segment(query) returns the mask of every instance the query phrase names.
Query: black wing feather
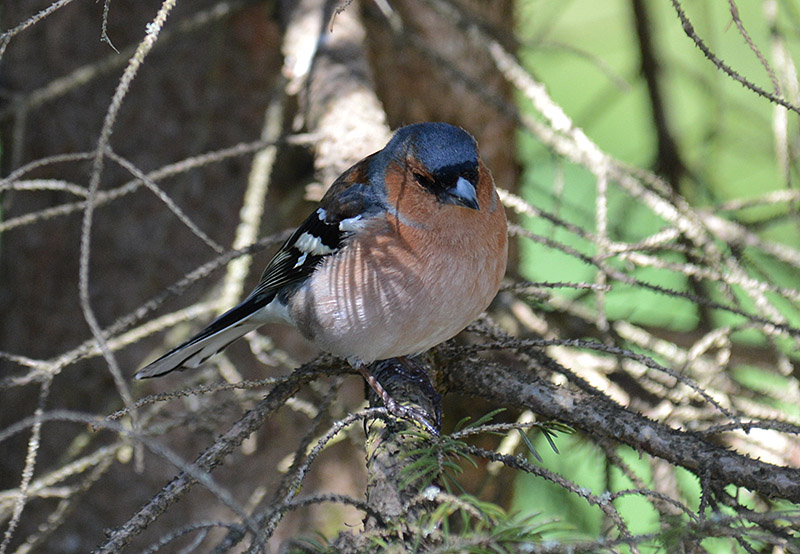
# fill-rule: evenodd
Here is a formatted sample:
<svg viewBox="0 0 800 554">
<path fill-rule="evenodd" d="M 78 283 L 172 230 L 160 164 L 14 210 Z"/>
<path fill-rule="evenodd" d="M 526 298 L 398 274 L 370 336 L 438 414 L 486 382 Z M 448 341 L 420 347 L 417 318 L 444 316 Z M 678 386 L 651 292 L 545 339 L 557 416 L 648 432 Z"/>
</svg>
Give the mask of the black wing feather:
<svg viewBox="0 0 800 554">
<path fill-rule="evenodd" d="M 291 284 L 300 282 L 312 274 L 317 265 L 327 256 L 333 254 L 341 248 L 344 235 L 339 228 L 338 221 L 330 223 L 320 218 L 319 209 L 306 219 L 287 240 L 276 253 L 265 269 L 257 286 L 250 295 L 250 298 L 269 298 L 263 305 L 271 301 L 278 290 Z M 305 235 L 318 238 L 325 247 L 331 251 L 323 254 L 318 254 L 305 251 L 298 247 L 298 241 Z"/>
<path fill-rule="evenodd" d="M 309 277 L 322 261 L 339 250 L 353 227 L 352 223 L 380 212 L 382 197 L 369 185 L 366 170 L 370 156 L 344 173 L 331 187 L 320 203 L 320 207 L 306 219 L 280 248 L 266 267 L 257 286 L 243 302 L 218 317 L 198 334 L 170 351 L 138 372 L 137 378 L 155 377 L 187 366 L 195 367 L 252 329 L 258 327 L 259 322 L 248 322 L 251 316 L 275 300 L 277 294 L 286 287 L 298 284 Z M 349 225 L 341 224 L 350 219 Z"/>
<path fill-rule="evenodd" d="M 196 335 L 175 347 L 151 363 L 148 367 L 154 365 L 180 351 L 199 343 L 225 329 L 235 325 L 271 301 L 264 298 L 264 303 L 256 302 L 256 298 L 249 298 L 215 319 Z M 219 352 L 228 346 L 230 342 L 216 350 Z M 187 354 L 187 358 L 192 356 Z M 182 365 L 182 361 L 177 365 Z"/>
<path fill-rule="evenodd" d="M 386 209 L 383 189 L 375 187 L 369 177 L 370 164 L 378 153 L 369 156 L 345 171 L 331 186 L 320 202 L 320 207 L 307 218 L 277 252 L 264 271 L 258 285 L 250 296 L 266 295 L 273 298 L 276 291 L 282 287 L 301 281 L 309 276 L 322 260 L 340 249 L 349 232 L 341 229 L 341 223 L 346 220 L 367 219 L 380 213 Z M 298 242 L 304 234 L 317 238 L 331 251 L 323 254 L 318 254 L 298 248 Z"/>
</svg>

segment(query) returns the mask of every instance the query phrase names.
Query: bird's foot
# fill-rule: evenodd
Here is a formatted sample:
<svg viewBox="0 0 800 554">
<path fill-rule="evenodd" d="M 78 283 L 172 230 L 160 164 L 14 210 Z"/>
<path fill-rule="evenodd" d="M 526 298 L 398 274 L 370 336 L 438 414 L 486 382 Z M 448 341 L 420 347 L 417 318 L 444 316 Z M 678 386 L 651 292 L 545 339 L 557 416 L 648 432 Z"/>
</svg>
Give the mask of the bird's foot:
<svg viewBox="0 0 800 554">
<path fill-rule="evenodd" d="M 406 357 L 379 361 L 369 365 L 361 363 L 354 364 L 358 370 L 381 400 L 389 413 L 396 417 L 410 420 L 418 424 L 433 435 L 439 435 L 441 420 L 441 397 L 435 390 L 426 371 L 416 362 Z M 393 395 L 409 401 L 402 404 L 397 401 Z M 381 380 L 388 386 L 382 385 Z"/>
</svg>

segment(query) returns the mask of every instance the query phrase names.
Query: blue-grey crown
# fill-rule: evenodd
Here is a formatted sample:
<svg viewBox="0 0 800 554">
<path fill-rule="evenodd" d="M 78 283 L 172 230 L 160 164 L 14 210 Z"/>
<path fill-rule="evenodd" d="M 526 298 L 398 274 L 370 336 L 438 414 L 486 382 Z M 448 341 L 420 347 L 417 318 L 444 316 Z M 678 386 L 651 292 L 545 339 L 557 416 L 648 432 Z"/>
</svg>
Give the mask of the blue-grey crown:
<svg viewBox="0 0 800 554">
<path fill-rule="evenodd" d="M 455 172 L 476 166 L 478 162 L 477 144 L 472 136 L 461 128 L 446 123 L 436 122 L 428 122 L 409 125 L 398 129 L 385 150 L 392 152 L 393 156 L 403 155 L 409 147 L 413 153 L 426 168 L 433 174 Z"/>
</svg>

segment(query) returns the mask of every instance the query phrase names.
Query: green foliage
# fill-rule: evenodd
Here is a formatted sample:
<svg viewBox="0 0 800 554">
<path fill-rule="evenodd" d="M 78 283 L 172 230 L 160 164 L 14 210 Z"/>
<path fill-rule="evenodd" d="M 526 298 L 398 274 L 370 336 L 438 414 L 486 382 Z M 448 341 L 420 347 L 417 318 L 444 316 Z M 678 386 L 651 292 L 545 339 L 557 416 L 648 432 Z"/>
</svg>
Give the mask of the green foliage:
<svg viewBox="0 0 800 554">
<path fill-rule="evenodd" d="M 285 551 L 289 554 L 298 554 L 317 553 L 321 554 L 331 552 L 330 546 L 328 546 L 326 537 L 320 533 L 317 533 L 317 538 L 304 537 L 297 540 L 294 544 L 289 546 Z"/>
<path fill-rule="evenodd" d="M 408 458 L 416 458 L 413 462 L 405 466 L 401 472 L 400 488 L 405 489 L 413 484 L 420 490 L 437 480 L 443 480 L 449 490 L 450 485 L 459 486 L 455 478 L 464 471 L 458 461 L 463 461 L 476 467 L 476 463 L 464 450 L 465 443 L 444 435 L 429 441 L 429 435 L 420 433 L 420 447 L 403 452 L 402 456 Z"/>
<path fill-rule="evenodd" d="M 602 528 L 602 513 L 598 507 L 589 505 L 583 500 L 556 484 L 532 475 L 520 473 L 517 478 L 513 508 L 521 513 L 544 513 L 551 517 L 557 518 L 564 523 L 563 527 L 555 530 L 552 535 L 548 535 L 547 539 L 590 537 L 599 535 Z M 542 467 L 558 468 L 560 474 L 580 486 L 596 491 L 605 489 L 603 481 L 604 467 L 598 467 L 598 462 L 602 457 L 596 448 L 582 441 L 576 435 L 560 439 L 561 446 L 559 454 L 546 450 L 542 452 Z M 532 440 L 537 447 L 543 446 L 543 438 Z"/>
<path fill-rule="evenodd" d="M 655 161 L 658 147 L 646 85 L 639 71 L 640 57 L 628 1 L 577 0 L 554 4 L 538 0 L 519 2 L 518 33 L 524 45 L 519 55 L 573 120 L 602 149 L 623 162 L 647 168 Z M 681 193 L 700 206 L 732 199 L 758 197 L 787 186 L 776 158 L 772 122 L 775 107 L 725 76 L 706 59 L 686 36 L 669 2 L 647 2 L 654 42 L 662 73 L 662 83 L 669 125 L 689 171 L 677 184 Z M 555 155 L 529 135 L 521 133 L 517 151 L 524 165 L 523 188 L 526 197 L 532 204 L 561 219 L 595 232 L 596 177 L 587 170 Z M 691 330 L 698 322 L 697 306 L 689 301 L 617 283 L 605 297 L 605 308 L 610 318 L 680 330 Z M 713 41 L 713 48 L 740 72 L 768 90 L 771 86 L 762 66 L 731 25 L 727 3 L 707 3 L 689 13 L 698 32 Z M 523 240 L 523 272 L 533 281 L 594 281 L 597 271 L 569 254 Z M 608 202 L 610 238 L 633 242 L 654 233 L 667 224 L 657 214 L 610 183 Z M 787 286 L 796 286 L 798 272 L 755 248 L 745 248 L 743 254 L 754 274 L 762 271 Z M 596 245 L 542 218 L 526 219 L 525 224 L 531 231 L 593 256 Z M 677 271 L 638 267 L 632 272 L 637 278 L 672 290 L 688 292 L 686 277 Z M 741 3 L 739 11 L 755 44 L 769 45 L 769 32 L 758 4 Z M 788 213 L 789 204 L 750 207 L 720 214 L 750 224 Z M 795 247 L 800 245 L 799 229 L 786 218 L 762 225 L 761 236 Z M 717 312 L 721 324 L 742 323 L 742 317 Z M 786 306 L 782 312 L 795 326 L 800 320 L 796 311 Z M 799 135 L 797 117 L 790 118 L 790 138 Z M 796 36 L 790 20 L 780 20 L 789 37 Z M 800 54 L 797 39 L 787 44 L 791 54 Z M 578 297 L 583 291 L 565 290 L 558 293 Z M 797 166 L 790 166 L 792 179 L 799 177 Z"/>
<path fill-rule="evenodd" d="M 607 254 L 608 243 L 635 243 L 676 225 L 611 178 L 605 196 L 588 163 L 574 163 L 524 131 L 519 134 L 518 155 L 523 164 L 521 195 L 543 213 L 522 218 L 523 226 L 541 240 L 521 240 L 521 272 L 533 282 L 601 283 L 610 286 L 600 295 L 578 288 L 559 288 L 532 306 L 537 311 L 560 311 L 567 301 L 575 301 L 589 313 L 644 327 L 656 337 L 682 337 L 696 347 L 705 333 L 718 332 L 730 343 L 716 343 L 701 353 L 718 359 L 726 377 L 692 372 L 684 365 L 620 340 L 617 344 L 646 355 L 726 399 L 733 412 L 794 422 L 800 415 L 794 395 L 799 355 L 795 339 L 776 334 L 729 310 L 703 308 L 702 299 L 754 314 L 766 314 L 795 328 L 800 326 L 800 310 L 794 293 L 800 282 L 798 267 L 775 253 L 783 248 L 800 249 L 800 230 L 793 201 L 745 203 L 776 191 L 796 189 L 800 168 L 796 161 L 800 119 L 789 111 L 786 124 L 780 124 L 781 109 L 730 78 L 706 59 L 684 31 L 671 2 L 645 2 L 666 123 L 683 167 L 666 186 L 694 209 L 747 231 L 750 241 L 725 240 L 713 234 L 714 248 L 744 270 L 734 279 L 730 264 L 696 256 L 703 249 L 677 239 L 660 248 L 634 248 L 640 259 Z M 601 150 L 623 164 L 666 172 L 657 165 L 660 145 L 648 85 L 641 70 L 642 56 L 630 0 L 552 2 L 525 0 L 518 3 L 517 35 L 521 41 L 520 59 L 567 115 Z M 542 449 L 549 437 L 543 433 L 530 441 L 531 460 L 597 495 L 633 489 L 638 492 L 614 497 L 613 504 L 634 536 L 645 537 L 641 545 L 660 552 L 677 552 L 690 542 L 711 552 L 768 551 L 772 546 L 734 536 L 750 534 L 750 528 L 733 520 L 737 513 L 725 506 L 706 507 L 705 517 L 717 518 L 718 528 L 687 516 L 664 515 L 655 508 L 656 501 L 638 489 L 660 490 L 658 479 L 671 479 L 673 500 L 694 512 L 702 505 L 698 477 L 681 468 L 658 466 L 659 462 L 626 447 L 611 446 L 615 461 L 605 451 L 577 436 L 560 437 L 556 447 Z M 782 40 L 793 72 L 800 57 L 800 5 L 794 0 L 769 4 L 780 14 L 770 23 L 764 3 L 734 2 L 749 38 L 745 38 L 732 19 L 733 2 L 680 2 L 700 38 L 730 67 L 760 88 L 772 93 L 772 80 L 753 48 L 758 47 L 781 82 L 781 95 L 797 106 L 796 75 L 781 81 L 777 37 Z M 563 520 L 566 526 L 543 533 L 546 540 L 601 540 L 609 527 L 607 513 L 564 487 L 529 474 L 517 476 L 515 508 L 522 513 L 543 513 Z M 641 282 L 675 292 L 671 295 L 608 277 L 576 252 Z M 772 514 L 770 502 L 733 488 L 727 492 L 741 504 Z M 679 387 L 663 380 L 675 408 L 691 401 Z M 730 350 L 752 347 L 760 349 L 752 364 L 735 359 Z M 519 106 L 530 117 L 541 121 L 541 115 L 521 93 Z M 784 165 L 778 135 L 785 130 L 789 161 Z M 754 282 L 765 285 L 763 299 L 747 288 Z M 680 428 L 684 422 L 674 418 L 670 424 Z M 617 465 L 636 477 L 636 485 Z M 722 530 L 731 534 L 727 537 L 713 537 Z M 762 244 L 773 240 L 771 251 Z"/>
<path fill-rule="evenodd" d="M 477 469 L 477 464 L 466 448 L 467 443 L 461 438 L 480 433 L 499 435 L 509 431 L 509 425 L 490 424 L 491 420 L 505 409 L 497 409 L 486 414 L 471 423 L 470 417 L 465 417 L 457 423 L 452 435 L 442 435 L 432 440 L 428 434 L 413 430 L 409 432 L 411 436 L 416 436 L 420 447 L 403 452 L 402 456 L 416 459 L 402 469 L 401 489 L 413 485 L 421 490 L 435 482 L 441 482 L 448 492 L 452 492 L 454 488 L 463 491 L 456 478 L 463 472 L 462 463 L 466 463 Z M 559 421 L 526 423 L 527 432 L 521 428 L 516 429 L 530 453 L 537 459 L 541 459 L 534 444 L 529 438 L 527 433 L 532 429 L 538 430 L 548 446 L 558 453 L 554 438 L 558 433 L 573 433 L 573 429 Z"/>
<path fill-rule="evenodd" d="M 717 505 L 714 510 L 707 506 L 702 519 L 694 519 L 685 514 L 678 515 L 662 514 L 654 507 L 653 498 L 646 495 L 617 467 L 608 463 L 603 452 L 577 435 L 559 437 L 560 455 L 546 448 L 540 465 L 558 469 L 560 474 L 583 489 L 594 493 L 630 491 L 628 495 L 616 496 L 612 503 L 624 520 L 640 549 L 666 553 L 686 551 L 687 545 L 701 545 L 708 552 L 745 552 L 738 541 L 745 541 L 756 549 L 765 545 L 758 541 L 757 526 L 743 520 L 733 508 Z M 594 542 L 604 536 L 607 522 L 601 510 L 563 487 L 535 476 L 521 473 L 517 477 L 513 509 L 520 514 L 544 514 L 559 521 L 561 525 L 546 527 L 540 531 L 540 540 L 568 545 L 583 541 Z M 623 465 L 640 479 L 646 489 L 658 488 L 652 472 L 651 459 L 625 446 L 616 448 L 616 453 Z M 688 511 L 697 512 L 701 500 L 701 489 L 695 476 L 682 468 L 668 468 L 680 491 L 679 501 L 683 502 Z M 793 528 L 799 514 L 795 505 L 782 501 L 775 503 L 770 520 L 774 528 Z M 749 510 L 757 510 L 764 500 L 747 491 L 728 487 L 727 493 Z M 541 446 L 543 438 L 538 436 L 533 442 Z M 780 513 L 786 514 L 786 520 L 781 520 Z"/>
<path fill-rule="evenodd" d="M 477 462 L 468 450 L 467 437 L 480 434 L 502 435 L 517 431 L 521 433 L 531 455 L 536 456 L 545 445 L 557 452 L 555 438 L 560 434 L 572 433 L 572 428 L 557 422 L 538 422 L 524 424 L 528 432 L 513 424 L 492 423 L 493 418 L 505 410 L 499 408 L 471 422 L 469 418 L 461 419 L 452 435 L 443 435 L 434 439 L 426 432 L 411 427 L 403 433 L 418 443 L 418 447 L 403 451 L 402 457 L 413 460 L 402 469 L 400 488 L 414 487 L 420 492 L 411 502 L 415 509 L 423 506 L 422 513 L 414 517 L 402 517 L 386 522 L 386 526 L 367 534 L 371 551 L 402 552 L 466 552 L 478 554 L 499 554 L 517 552 L 522 548 L 530 549 L 546 534 L 558 529 L 557 519 L 545 519 L 538 513 L 528 511 L 523 516 L 510 513 L 494 503 L 482 500 L 466 492 L 457 479 L 463 472 L 464 463 L 477 468 Z M 305 538 L 293 545 L 291 552 L 306 552 L 325 553 L 334 551 L 322 533 L 318 533 L 316 538 Z M 527 435 L 532 429 L 540 431 L 534 435 L 544 443 L 536 448 Z"/>
<path fill-rule="evenodd" d="M 417 438 L 420 447 L 407 450 L 400 454 L 407 458 L 417 458 L 413 462 L 405 466 L 401 472 L 401 488 L 404 489 L 413 484 L 421 490 L 436 481 L 441 480 L 450 492 L 450 486 L 460 487 L 456 479 L 463 471 L 459 461 L 465 462 L 477 468 L 476 463 L 466 451 L 466 443 L 447 435 L 442 435 L 431 440 L 430 435 L 414 430 L 410 430 L 409 435 Z M 473 423 L 469 424 L 469 416 L 458 422 L 455 428 L 457 432 L 464 429 L 475 429 L 486 423 L 503 410 L 498 409 L 483 416 Z"/>
<path fill-rule="evenodd" d="M 455 552 L 468 552 L 478 554 L 495 554 L 517 552 L 522 544 L 540 542 L 543 530 L 551 527 L 551 523 L 538 521 L 539 517 L 536 513 L 520 518 L 511 516 L 495 504 L 481 501 L 471 495 L 460 495 L 441 502 L 436 509 L 425 515 L 418 523 L 425 536 L 436 537 L 436 546 L 429 551 L 438 553 Z"/>
<path fill-rule="evenodd" d="M 529 512 L 524 516 L 512 516 L 495 504 L 483 501 L 465 492 L 455 477 L 462 473 L 461 463 L 467 463 L 477 468 L 476 462 L 466 450 L 467 443 L 452 436 L 443 436 L 429 443 L 429 448 L 421 448 L 412 453 L 420 458 L 412 465 L 415 469 L 410 473 L 428 488 L 422 495 L 439 489 L 429 486 L 434 480 L 443 483 L 447 492 L 436 495 L 437 506 L 424 514 L 416 524 L 422 531 L 421 536 L 436 537 L 434 552 L 502 553 L 515 551 L 520 544 L 540 541 L 543 532 L 556 527 L 552 521 L 539 522 L 539 514 Z M 482 433 L 500 435 L 499 426 L 490 423 L 493 418 L 505 410 L 499 409 L 484 415 L 473 422 L 467 416 L 456 425 L 454 435 L 461 436 Z M 527 424 L 540 431 L 544 441 L 557 452 L 553 438 L 558 433 L 570 433 L 573 429 L 557 422 Z M 532 455 L 538 456 L 537 450 L 522 429 L 516 429 L 522 436 Z M 453 489 L 460 489 L 463 493 L 453 497 Z"/>
<path fill-rule="evenodd" d="M 738 366 L 732 369 L 733 378 L 753 393 L 755 400 L 778 409 L 785 413 L 792 418 L 800 418 L 800 406 L 781 399 L 780 393 L 793 385 L 793 380 L 787 377 L 752 366 Z"/>
</svg>

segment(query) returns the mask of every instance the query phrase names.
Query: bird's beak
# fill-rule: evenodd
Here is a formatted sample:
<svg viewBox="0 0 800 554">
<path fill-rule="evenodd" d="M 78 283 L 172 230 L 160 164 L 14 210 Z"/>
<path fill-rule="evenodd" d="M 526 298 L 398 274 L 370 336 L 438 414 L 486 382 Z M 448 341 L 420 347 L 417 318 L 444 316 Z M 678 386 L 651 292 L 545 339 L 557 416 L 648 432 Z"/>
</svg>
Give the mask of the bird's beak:
<svg viewBox="0 0 800 554">
<path fill-rule="evenodd" d="M 447 200 L 451 203 L 470 208 L 475 210 L 479 210 L 476 190 L 473 184 L 463 177 L 459 177 L 456 183 L 453 187 L 446 189 Z"/>
</svg>

